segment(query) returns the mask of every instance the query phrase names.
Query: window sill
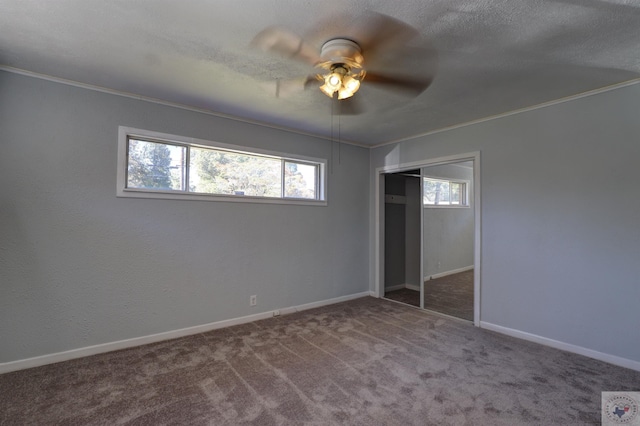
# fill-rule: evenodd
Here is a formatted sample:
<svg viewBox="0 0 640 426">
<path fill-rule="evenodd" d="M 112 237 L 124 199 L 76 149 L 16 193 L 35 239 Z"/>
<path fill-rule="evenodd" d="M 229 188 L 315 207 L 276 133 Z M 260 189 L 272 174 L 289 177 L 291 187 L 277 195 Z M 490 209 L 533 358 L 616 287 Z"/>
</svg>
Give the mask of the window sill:
<svg viewBox="0 0 640 426">
<path fill-rule="evenodd" d="M 469 209 L 472 207 L 468 205 L 423 205 L 423 208 L 428 209 Z"/>
<path fill-rule="evenodd" d="M 118 190 L 117 197 L 128 198 L 155 199 L 165 199 L 191 201 L 220 202 L 234 202 L 247 203 L 270 204 L 300 205 L 315 206 L 327 206 L 327 200 L 316 200 L 293 198 L 280 198 L 258 197 L 239 195 L 217 195 L 189 193 L 179 193 L 168 191 L 156 191 L 129 189 Z"/>
</svg>

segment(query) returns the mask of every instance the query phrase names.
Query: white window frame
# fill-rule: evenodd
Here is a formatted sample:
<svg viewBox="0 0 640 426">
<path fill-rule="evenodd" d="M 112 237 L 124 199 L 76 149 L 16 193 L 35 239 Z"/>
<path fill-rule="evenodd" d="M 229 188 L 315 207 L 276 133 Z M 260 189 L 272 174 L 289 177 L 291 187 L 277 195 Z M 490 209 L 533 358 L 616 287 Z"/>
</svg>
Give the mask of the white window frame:
<svg viewBox="0 0 640 426">
<path fill-rule="evenodd" d="M 327 202 L 327 160 L 305 156 L 287 154 L 265 150 L 234 145 L 175 135 L 123 126 L 119 126 L 118 139 L 117 184 L 117 197 L 206 201 L 238 202 L 326 206 Z M 318 165 L 317 187 L 316 191 L 318 198 L 314 199 L 279 197 L 265 197 L 241 195 L 208 194 L 179 191 L 138 188 L 127 188 L 127 179 L 128 155 L 127 148 L 129 138 L 161 143 L 227 151 L 240 154 L 269 157 L 282 160 L 284 165 L 284 161 L 289 161 L 304 164 Z"/>
<path fill-rule="evenodd" d="M 442 177 L 422 175 L 421 180 L 422 185 L 421 190 L 423 207 L 426 208 L 440 208 L 438 209 L 447 208 L 459 209 L 462 208 L 470 208 L 470 200 L 469 196 L 470 192 L 470 181 L 462 179 L 455 179 Z M 423 190 L 424 192 L 424 178 L 433 180 L 449 182 L 449 186 L 451 183 L 458 184 L 464 184 L 464 204 L 455 204 L 425 204 Z"/>
</svg>

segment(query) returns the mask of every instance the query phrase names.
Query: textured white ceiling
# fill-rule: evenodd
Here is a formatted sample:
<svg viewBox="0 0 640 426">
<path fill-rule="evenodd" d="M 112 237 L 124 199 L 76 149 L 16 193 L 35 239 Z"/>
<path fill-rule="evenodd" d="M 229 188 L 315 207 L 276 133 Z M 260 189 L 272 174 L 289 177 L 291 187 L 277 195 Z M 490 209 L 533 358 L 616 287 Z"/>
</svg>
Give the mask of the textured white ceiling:
<svg viewBox="0 0 640 426">
<path fill-rule="evenodd" d="M 586 92 L 640 77 L 640 0 L 415 0 L 396 2 L 377 0 L 182 0 L 0 0 L 0 65 L 158 99 L 322 136 L 340 133 L 342 140 L 368 145 L 376 145 Z M 368 85 L 366 79 L 356 96 L 366 108 L 364 113 L 331 118 L 332 101 L 314 88 L 287 98 L 275 98 L 261 83 L 308 75 L 309 66 L 248 48 L 253 37 L 266 27 L 277 25 L 304 37 L 319 49 L 322 39 L 348 34 L 347 22 L 325 20 L 338 14 L 357 17 L 369 10 L 395 17 L 419 30 L 421 37 L 413 42 L 420 46 L 432 46 L 437 52 L 437 72 L 433 84 L 416 98 L 409 98 Z"/>
</svg>

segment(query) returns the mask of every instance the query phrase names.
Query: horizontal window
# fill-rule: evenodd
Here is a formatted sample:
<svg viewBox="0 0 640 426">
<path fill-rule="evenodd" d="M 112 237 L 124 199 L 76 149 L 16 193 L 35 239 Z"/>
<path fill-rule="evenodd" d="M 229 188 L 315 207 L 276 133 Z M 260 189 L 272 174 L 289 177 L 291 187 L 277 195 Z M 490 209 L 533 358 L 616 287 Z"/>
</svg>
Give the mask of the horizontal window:
<svg viewBox="0 0 640 426">
<path fill-rule="evenodd" d="M 302 203 L 323 204 L 326 199 L 324 179 L 325 162 L 321 160 L 293 157 L 263 152 L 247 152 L 228 145 L 216 144 L 168 135 L 121 127 L 119 141 L 118 195 L 150 198 L 178 198 L 241 201 Z"/>
<path fill-rule="evenodd" d="M 426 207 L 468 207 L 468 182 L 464 181 L 459 181 L 439 179 L 435 178 L 423 177 L 423 205 Z"/>
</svg>

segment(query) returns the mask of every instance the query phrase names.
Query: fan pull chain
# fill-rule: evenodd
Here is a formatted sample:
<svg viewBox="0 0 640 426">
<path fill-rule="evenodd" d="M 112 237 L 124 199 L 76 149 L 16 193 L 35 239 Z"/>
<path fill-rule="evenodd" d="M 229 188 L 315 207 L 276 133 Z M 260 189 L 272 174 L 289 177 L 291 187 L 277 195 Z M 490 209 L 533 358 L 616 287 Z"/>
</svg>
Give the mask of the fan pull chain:
<svg viewBox="0 0 640 426">
<path fill-rule="evenodd" d="M 331 148 L 330 159 L 330 173 L 333 174 L 333 164 L 334 152 L 333 154 L 334 146 L 334 141 L 333 130 L 334 126 L 333 122 L 334 112 L 334 100 L 332 97 L 331 108 L 331 120 L 330 141 Z"/>
<path fill-rule="evenodd" d="M 341 162 L 341 114 L 339 114 L 338 117 L 338 163 L 340 166 Z"/>
</svg>

